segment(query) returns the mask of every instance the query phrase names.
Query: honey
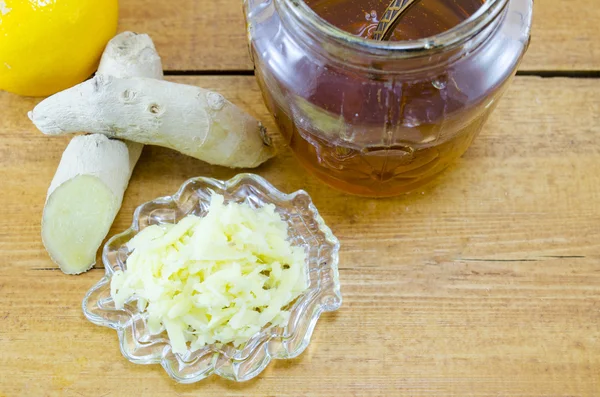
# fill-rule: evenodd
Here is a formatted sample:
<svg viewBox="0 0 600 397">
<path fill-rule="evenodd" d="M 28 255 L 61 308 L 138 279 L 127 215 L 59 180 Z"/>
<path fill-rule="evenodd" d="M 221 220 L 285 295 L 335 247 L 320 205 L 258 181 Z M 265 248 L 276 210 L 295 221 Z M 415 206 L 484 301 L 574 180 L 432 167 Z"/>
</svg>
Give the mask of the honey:
<svg viewBox="0 0 600 397">
<path fill-rule="evenodd" d="M 403 14 L 390 39 L 391 41 L 414 40 L 434 36 L 450 29 L 462 22 L 475 13 L 483 4 L 485 0 L 419 0 Z M 390 0 L 305 0 L 306 4 L 318 14 L 321 18 L 337 27 L 355 35 L 366 38 L 372 38 L 373 33 Z"/>
<path fill-rule="evenodd" d="M 467 37 L 459 37 L 458 44 L 447 44 L 452 38 L 441 38 L 457 29 L 484 5 L 483 0 L 421 0 L 407 11 L 390 39 L 401 47 L 393 47 L 394 43 L 380 45 L 369 39 L 389 1 L 371 0 L 305 0 L 273 0 L 280 3 L 279 13 L 287 12 L 291 15 L 265 14 L 260 24 L 251 27 L 251 46 L 258 81 L 267 105 L 297 158 L 309 171 L 328 184 L 349 193 L 377 197 L 396 195 L 417 189 L 435 177 L 465 152 L 482 128 L 514 73 L 525 50 L 529 35 L 528 27 L 520 39 L 506 36 L 506 29 L 516 29 L 505 21 L 511 12 L 508 0 L 487 0 L 505 5 Z M 296 5 L 304 15 L 293 24 L 295 9 L 285 10 Z M 310 13 L 319 15 L 309 24 Z M 351 34 L 336 32 L 331 25 Z M 430 38 L 440 37 L 441 45 Z M 416 51 L 410 48 L 416 42 Z"/>
</svg>

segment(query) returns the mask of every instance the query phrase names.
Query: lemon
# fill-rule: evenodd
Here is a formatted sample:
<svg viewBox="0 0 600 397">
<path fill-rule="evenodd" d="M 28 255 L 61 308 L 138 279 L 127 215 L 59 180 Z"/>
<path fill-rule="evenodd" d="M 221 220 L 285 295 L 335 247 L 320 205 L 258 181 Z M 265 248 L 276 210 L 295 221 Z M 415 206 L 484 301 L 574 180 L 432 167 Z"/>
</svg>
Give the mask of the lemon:
<svg viewBox="0 0 600 397">
<path fill-rule="evenodd" d="M 106 43 L 116 34 L 118 15 L 118 0 L 0 0 L 0 89 L 26 96 L 46 96 L 78 84 L 94 73 Z"/>
</svg>

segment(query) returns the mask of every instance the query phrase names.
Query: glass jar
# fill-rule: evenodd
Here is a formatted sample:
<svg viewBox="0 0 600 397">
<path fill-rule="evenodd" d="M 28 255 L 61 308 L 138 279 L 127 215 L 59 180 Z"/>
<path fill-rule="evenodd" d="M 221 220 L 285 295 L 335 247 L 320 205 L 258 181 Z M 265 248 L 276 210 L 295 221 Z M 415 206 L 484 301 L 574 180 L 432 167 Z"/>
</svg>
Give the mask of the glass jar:
<svg viewBox="0 0 600 397">
<path fill-rule="evenodd" d="M 424 39 L 394 42 L 380 42 L 361 38 L 342 31 L 322 19 L 301 0 L 245 0 L 250 48 L 258 82 L 266 104 L 287 142 L 301 163 L 311 172 L 330 185 L 350 193 L 368 196 L 390 196 L 414 190 L 431 180 L 465 152 L 486 121 L 516 71 L 529 43 L 533 0 L 487 0 L 476 13 L 455 27 L 435 36 Z"/>
</svg>

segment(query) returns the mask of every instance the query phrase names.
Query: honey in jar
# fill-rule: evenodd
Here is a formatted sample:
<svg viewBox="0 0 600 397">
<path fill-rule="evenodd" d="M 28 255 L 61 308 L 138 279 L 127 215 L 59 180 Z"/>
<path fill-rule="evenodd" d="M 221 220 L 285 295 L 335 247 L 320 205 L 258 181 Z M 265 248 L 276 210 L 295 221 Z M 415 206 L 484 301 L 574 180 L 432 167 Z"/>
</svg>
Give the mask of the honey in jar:
<svg viewBox="0 0 600 397">
<path fill-rule="evenodd" d="M 372 41 L 372 34 L 389 2 L 377 0 L 245 0 L 252 56 L 256 67 L 256 75 L 267 105 L 297 158 L 312 173 L 330 185 L 350 193 L 368 196 L 390 196 L 414 190 L 434 178 L 465 152 L 484 124 L 515 72 L 528 44 L 531 18 L 532 0 L 420 0 L 405 13 L 388 41 Z"/>
</svg>

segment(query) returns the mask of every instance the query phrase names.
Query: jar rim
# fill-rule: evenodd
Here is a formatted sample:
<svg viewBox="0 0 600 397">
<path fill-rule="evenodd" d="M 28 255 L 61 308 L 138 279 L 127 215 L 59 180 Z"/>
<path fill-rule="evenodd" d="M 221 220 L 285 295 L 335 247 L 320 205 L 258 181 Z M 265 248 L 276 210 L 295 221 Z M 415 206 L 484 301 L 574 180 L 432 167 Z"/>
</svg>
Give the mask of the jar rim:
<svg viewBox="0 0 600 397">
<path fill-rule="evenodd" d="M 382 52 L 389 56 L 408 57 L 418 56 L 433 51 L 450 48 L 465 42 L 489 25 L 500 13 L 510 0 L 486 0 L 478 10 L 468 18 L 457 25 L 436 35 L 415 40 L 393 41 L 377 41 L 356 36 L 337 27 L 327 21 L 320 16 L 302 0 L 280 0 L 289 7 L 296 20 L 308 28 L 338 42 L 367 51 Z"/>
</svg>

